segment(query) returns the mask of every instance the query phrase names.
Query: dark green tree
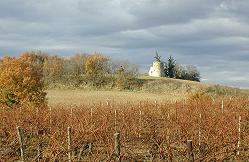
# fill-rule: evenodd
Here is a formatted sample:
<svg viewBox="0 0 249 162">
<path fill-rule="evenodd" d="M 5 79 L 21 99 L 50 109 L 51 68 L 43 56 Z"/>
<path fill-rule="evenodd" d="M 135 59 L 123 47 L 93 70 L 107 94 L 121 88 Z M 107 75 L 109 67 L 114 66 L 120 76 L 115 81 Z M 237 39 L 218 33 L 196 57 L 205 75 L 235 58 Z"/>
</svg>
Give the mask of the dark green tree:
<svg viewBox="0 0 249 162">
<path fill-rule="evenodd" d="M 168 59 L 168 63 L 167 61 L 165 71 L 167 77 L 173 78 L 175 75 L 175 68 L 176 64 L 174 59 L 171 55 Z"/>
</svg>

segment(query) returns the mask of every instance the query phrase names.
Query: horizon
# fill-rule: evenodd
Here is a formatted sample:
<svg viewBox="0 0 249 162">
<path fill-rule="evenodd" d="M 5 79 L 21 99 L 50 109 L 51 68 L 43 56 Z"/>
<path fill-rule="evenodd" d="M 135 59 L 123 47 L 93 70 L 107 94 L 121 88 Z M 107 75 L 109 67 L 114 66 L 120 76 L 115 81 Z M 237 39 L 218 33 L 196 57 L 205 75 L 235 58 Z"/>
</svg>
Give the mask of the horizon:
<svg viewBox="0 0 249 162">
<path fill-rule="evenodd" d="M 15 56 L 27 51 L 34 50 L 40 50 L 47 53 L 61 56 L 68 57 L 78 52 L 89 53 L 96 51 L 100 52 L 114 59 L 125 60 L 138 65 L 141 72 L 147 73 L 154 58 L 156 49 L 164 61 L 172 54 L 177 63 L 184 65 L 196 65 L 201 75 L 202 82 L 218 84 L 249 89 L 249 75 L 247 68 L 249 61 L 249 1 L 241 0 L 188 0 L 184 1 L 178 0 L 174 1 L 166 0 L 140 0 L 136 1 L 126 0 L 103 0 L 101 3 L 95 0 L 76 0 L 70 1 L 62 0 L 45 0 L 41 1 L 23 0 L 12 0 L 8 1 L 0 1 L 0 56 L 8 55 Z"/>
</svg>

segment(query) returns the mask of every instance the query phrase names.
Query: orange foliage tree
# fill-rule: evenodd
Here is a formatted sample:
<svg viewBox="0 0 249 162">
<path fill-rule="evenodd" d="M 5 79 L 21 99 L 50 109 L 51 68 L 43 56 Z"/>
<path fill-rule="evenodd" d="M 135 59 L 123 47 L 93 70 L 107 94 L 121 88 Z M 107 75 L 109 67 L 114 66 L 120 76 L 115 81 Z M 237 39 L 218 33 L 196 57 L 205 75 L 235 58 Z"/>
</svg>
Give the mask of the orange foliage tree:
<svg viewBox="0 0 249 162">
<path fill-rule="evenodd" d="M 46 97 L 45 99 L 46 93 L 44 92 L 43 71 L 43 65 L 44 59 L 42 56 L 38 55 L 34 52 L 24 52 L 21 56 L 17 57 L 5 57 L 1 60 L 0 71 L 0 99 L 1 103 L 7 104 L 8 106 L 12 106 L 15 104 L 19 104 L 31 106 L 40 106 L 46 104 Z"/>
<path fill-rule="evenodd" d="M 64 65 L 64 59 L 58 56 L 49 56 L 44 60 L 44 64 L 43 68 L 45 81 L 46 81 L 46 85 L 51 84 L 53 84 L 61 80 L 62 80 L 64 71 L 63 67 Z"/>
<path fill-rule="evenodd" d="M 72 74 L 74 77 L 78 77 L 84 74 L 85 72 L 85 63 L 87 56 L 86 54 L 82 54 L 78 53 L 74 55 L 70 58 L 70 61 L 72 65 L 73 68 L 71 69 L 73 69 Z"/>
<path fill-rule="evenodd" d="M 94 86 L 101 86 L 105 84 L 107 76 L 110 70 L 109 62 L 109 58 L 99 53 L 95 53 L 93 54 L 88 56 L 85 63 L 85 67 L 86 75 L 88 76 L 88 80 L 91 81 Z"/>
<path fill-rule="evenodd" d="M 87 57 L 87 55 L 85 54 L 77 53 L 71 57 L 67 60 L 67 64 L 65 66 L 66 75 L 70 77 L 71 83 L 76 87 L 80 85 L 85 82 L 85 77 L 84 79 L 85 71 L 85 64 Z"/>
</svg>

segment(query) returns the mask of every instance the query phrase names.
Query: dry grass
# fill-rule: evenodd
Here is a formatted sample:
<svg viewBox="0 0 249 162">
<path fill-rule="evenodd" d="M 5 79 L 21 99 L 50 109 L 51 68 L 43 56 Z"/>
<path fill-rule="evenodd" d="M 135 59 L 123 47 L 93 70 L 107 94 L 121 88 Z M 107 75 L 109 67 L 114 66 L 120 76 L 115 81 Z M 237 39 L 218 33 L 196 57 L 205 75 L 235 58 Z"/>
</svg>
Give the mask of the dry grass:
<svg viewBox="0 0 249 162">
<path fill-rule="evenodd" d="M 140 101 L 144 101 L 149 100 L 154 101 L 156 100 L 160 102 L 174 101 L 178 101 L 186 98 L 193 93 L 200 92 L 200 91 L 204 93 L 214 97 L 221 96 L 249 96 L 249 90 L 242 89 L 223 86 L 221 85 L 215 85 L 190 81 L 176 79 L 166 78 L 159 78 L 146 76 L 142 76 L 139 78 L 143 83 L 143 85 L 135 91 L 120 91 L 111 89 L 107 90 L 103 90 L 79 89 L 53 89 L 47 90 L 48 95 L 47 96 L 49 105 L 56 105 L 60 104 L 69 105 L 76 105 L 97 103 L 99 102 L 114 101 L 117 103 L 137 103 Z"/>
<path fill-rule="evenodd" d="M 140 76 L 140 78 L 144 83 L 142 87 L 141 86 L 141 91 L 146 92 L 150 92 L 162 94 L 171 94 L 175 95 L 186 96 L 190 93 L 193 93 L 201 91 L 205 92 L 207 94 L 211 95 L 215 97 L 220 96 L 249 96 L 249 90 L 247 89 L 242 89 L 234 87 L 230 87 L 222 85 L 213 84 L 202 82 L 198 82 L 185 80 L 168 78 L 164 77 L 157 78 L 157 77 L 144 76 Z"/>
<path fill-rule="evenodd" d="M 155 101 L 155 100 L 159 102 L 174 101 L 184 99 L 185 96 L 178 94 L 160 94 L 144 92 L 138 92 L 116 91 L 97 91 L 75 90 L 48 90 L 47 93 L 48 101 L 49 105 L 56 105 L 60 104 L 67 105 L 73 105 L 90 104 L 102 102 L 102 103 L 106 103 L 106 101 L 114 101 L 117 103 L 138 103 L 141 101 L 147 101 L 145 100 Z"/>
</svg>

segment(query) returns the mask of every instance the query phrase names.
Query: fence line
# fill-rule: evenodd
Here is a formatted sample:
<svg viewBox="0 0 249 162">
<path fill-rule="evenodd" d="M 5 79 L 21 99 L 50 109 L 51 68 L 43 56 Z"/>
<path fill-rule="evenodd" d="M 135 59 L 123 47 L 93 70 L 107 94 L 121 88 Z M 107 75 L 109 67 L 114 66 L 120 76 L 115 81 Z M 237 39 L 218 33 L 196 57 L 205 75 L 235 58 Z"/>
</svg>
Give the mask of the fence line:
<svg viewBox="0 0 249 162">
<path fill-rule="evenodd" d="M 216 140 L 216 135 L 209 136 L 206 130 L 214 132 L 218 130 L 220 135 L 227 139 L 232 143 L 227 146 L 231 152 L 233 148 L 234 155 L 239 157 L 245 154 L 245 146 L 241 145 L 247 138 L 241 137 L 241 130 L 243 131 L 244 126 L 241 122 L 241 117 L 242 111 L 236 114 L 239 120 L 233 118 L 234 114 L 228 114 L 230 104 L 226 104 L 226 110 L 223 115 L 225 120 L 220 120 L 220 101 L 216 102 L 216 107 L 211 110 L 208 108 L 194 108 L 186 102 L 186 108 L 182 108 L 181 103 L 169 105 L 160 105 L 160 115 L 154 111 L 154 104 L 139 106 L 138 110 L 134 106 L 111 110 L 105 108 L 101 109 L 95 108 L 93 116 L 93 107 L 91 106 L 89 117 L 89 107 L 86 109 L 57 109 L 61 111 L 53 110 L 53 123 L 52 125 L 52 108 L 46 109 L 36 109 L 32 110 L 32 114 L 36 114 L 37 119 L 33 119 L 28 115 L 24 116 L 22 121 L 24 130 L 23 135 L 21 127 L 17 128 L 18 138 L 22 160 L 23 159 L 34 157 L 38 160 L 43 159 L 46 154 L 42 154 L 44 150 L 48 150 L 52 148 L 58 151 L 55 146 L 47 145 L 50 141 L 45 138 L 46 132 L 46 126 L 49 122 L 50 131 L 47 135 L 55 140 L 59 136 L 64 135 L 64 142 L 63 144 L 69 156 L 61 155 L 69 161 L 73 161 L 77 155 L 83 157 L 84 151 L 79 152 L 79 148 L 87 147 L 91 149 L 95 155 L 100 153 L 99 149 L 110 147 L 102 145 L 110 145 L 110 138 L 115 133 L 119 133 L 119 144 L 121 149 L 121 142 L 124 142 L 122 146 L 127 147 L 132 143 L 132 148 L 144 145 L 152 146 L 151 140 L 157 145 L 156 151 L 164 156 L 179 155 L 184 156 L 184 151 L 190 155 L 188 159 L 205 159 L 210 155 L 217 156 L 212 151 L 211 147 L 218 148 L 217 155 L 222 150 L 223 146 L 219 139 Z M 36 135 L 41 136 L 41 141 L 39 138 L 37 145 L 35 141 L 35 146 L 25 146 L 24 143 L 28 145 L 32 137 L 35 132 L 32 130 L 38 131 L 37 123 L 35 121 L 45 122 L 40 124 L 39 129 L 45 132 Z M 230 139 L 226 137 L 226 127 L 221 126 L 225 124 L 232 128 L 230 133 Z M 192 153 L 190 151 L 190 144 L 182 142 L 183 138 L 188 139 L 192 139 Z M 59 132 L 55 130 L 51 134 L 51 128 L 53 124 L 57 126 L 53 128 L 56 129 L 64 127 L 64 131 Z M 116 139 L 111 143 L 112 149 L 116 150 Z M 173 106 L 177 107 L 177 114 L 170 111 Z M 30 147 L 34 150 L 38 150 L 34 154 L 30 155 Z M 22 114 L 24 115 L 31 110 L 22 109 Z M 92 126 L 93 122 L 95 125 L 89 129 L 89 118 Z M 73 120 L 81 122 L 81 125 L 77 122 L 73 122 L 69 125 L 67 124 Z M 14 114 L 20 117 L 18 111 L 13 110 Z M 72 134 L 77 140 L 72 143 Z M 65 119 L 60 119 L 64 115 L 60 112 L 64 112 Z M 204 145 L 204 152 L 199 151 Z M 211 119 L 211 124 L 205 121 Z M 123 156 L 120 150 L 118 155 Z M 19 118 L 15 118 L 17 124 Z M 59 151 L 59 154 L 63 154 L 63 151 Z M 5 113 L 10 114 L 12 110 Z M 177 121 L 174 115 L 178 116 Z M 7 122 L 12 119 L 8 119 L 4 122 Z M 115 128 L 113 130 L 113 120 Z M 67 137 L 65 134 L 67 127 Z M 233 109 L 236 112 L 237 107 Z M 101 119 L 101 116 L 107 117 Z M 86 126 L 82 123 L 88 123 Z M 45 113 L 46 117 L 42 118 Z M 30 123 L 32 125 L 24 125 Z M 72 127 L 75 131 L 71 131 Z M 191 154 L 196 154 L 196 157 Z M 213 139 L 213 141 L 208 141 Z"/>
</svg>

